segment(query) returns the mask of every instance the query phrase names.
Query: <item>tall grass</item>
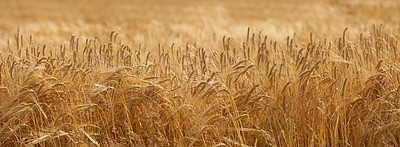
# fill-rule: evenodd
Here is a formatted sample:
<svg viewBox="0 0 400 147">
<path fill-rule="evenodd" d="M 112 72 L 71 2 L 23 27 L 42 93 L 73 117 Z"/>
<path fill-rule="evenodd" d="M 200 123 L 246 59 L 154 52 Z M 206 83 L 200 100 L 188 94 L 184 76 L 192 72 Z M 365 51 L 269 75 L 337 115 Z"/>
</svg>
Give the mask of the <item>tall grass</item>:
<svg viewBox="0 0 400 147">
<path fill-rule="evenodd" d="M 108 38 L 97 37 L 86 39 L 73 35 L 68 42 L 57 47 L 34 44 L 32 36 L 27 36 L 17 31 L 13 40 L 9 40 L 7 46 L 1 48 L 0 83 L 1 106 L 0 113 L 0 145 L 5 146 L 73 146 L 77 145 L 100 146 L 268 146 L 400 146 L 399 135 L 400 120 L 399 109 L 400 81 L 399 34 L 382 25 L 371 26 L 369 33 L 359 35 L 359 39 L 346 36 L 347 28 L 332 41 L 309 34 L 309 41 L 299 41 L 296 36 L 308 36 L 307 34 L 288 36 L 286 42 L 275 41 L 260 32 L 256 33 L 249 28 L 245 40 L 241 41 L 226 37 L 221 40 L 222 45 L 220 49 L 212 49 L 194 44 L 175 44 L 169 45 L 159 44 L 157 49 L 127 46 L 117 32 L 112 32 Z"/>
</svg>

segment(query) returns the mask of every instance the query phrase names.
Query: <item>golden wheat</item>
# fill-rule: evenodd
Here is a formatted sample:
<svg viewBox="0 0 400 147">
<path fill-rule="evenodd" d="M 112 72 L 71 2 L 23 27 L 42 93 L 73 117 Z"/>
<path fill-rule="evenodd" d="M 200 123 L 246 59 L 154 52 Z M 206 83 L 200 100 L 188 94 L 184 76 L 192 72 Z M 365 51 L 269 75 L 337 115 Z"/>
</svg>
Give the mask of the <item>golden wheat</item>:
<svg viewBox="0 0 400 147">
<path fill-rule="evenodd" d="M 377 4 L 368 2 L 362 3 L 331 0 L 316 2 L 311 0 L 295 1 L 292 5 L 302 3 L 304 7 L 295 7 L 290 4 L 276 1 L 269 3 L 262 1 L 239 1 L 229 4 L 223 1 L 207 2 L 174 0 L 170 3 L 158 1 L 141 1 L 129 2 L 121 0 L 112 4 L 104 0 L 93 3 L 96 8 L 105 8 L 96 15 L 86 14 L 95 10 L 81 9 L 88 1 L 54 2 L 41 1 L 36 3 L 16 0 L 16 3 L 0 1 L 0 11 L 22 7 L 27 4 L 33 5 L 14 13 L 6 11 L 10 16 L 0 15 L 2 21 L 14 16 L 10 21 L 0 22 L 0 28 L 6 35 L 0 33 L 0 146 L 7 146 L 399 146 L 400 110 L 399 106 L 400 90 L 399 40 L 400 34 L 398 14 L 392 13 L 400 9 L 399 2 L 382 0 Z M 43 33 L 34 32 L 30 35 L 28 30 L 36 30 L 30 24 L 20 29 L 6 26 L 26 23 L 22 17 L 26 12 L 36 12 L 28 15 L 48 23 L 48 28 L 38 26 Z M 282 16 L 281 9 L 298 13 L 318 13 L 326 8 L 327 12 L 316 15 L 302 15 L 298 26 L 294 26 L 297 14 Z M 125 13 L 140 12 L 154 12 L 153 16 L 147 14 L 129 21 L 130 25 L 126 26 L 123 19 L 133 19 Z M 58 8 L 64 13 L 62 19 L 51 14 L 35 14 Z M 71 28 L 70 32 L 53 25 L 58 21 L 72 21 L 60 27 Z M 76 28 L 81 22 L 71 23 L 75 20 L 84 20 L 84 26 L 80 32 Z M 200 32 L 185 22 L 195 22 Z M 60 4 L 72 6 L 71 11 L 63 9 Z M 164 16 L 179 13 L 176 18 L 168 19 Z M 106 23 L 99 28 L 92 21 Z M 38 11 L 34 6 L 43 7 L 44 11 Z M 249 28 L 250 22 L 260 22 Z M 108 26 L 123 26 L 119 30 Z M 55 40 L 42 40 L 53 36 Z M 263 21 L 267 16 L 272 22 Z M 277 26 L 272 23 L 280 23 L 282 28 Z M 15 36 L 9 39 L 12 30 Z M 133 34 L 147 34 L 142 37 Z M 194 10 L 193 4 L 200 6 Z M 385 17 L 390 13 L 393 18 Z M 332 23 L 331 28 L 324 26 Z M 66 34 L 71 37 L 63 38 Z"/>
</svg>

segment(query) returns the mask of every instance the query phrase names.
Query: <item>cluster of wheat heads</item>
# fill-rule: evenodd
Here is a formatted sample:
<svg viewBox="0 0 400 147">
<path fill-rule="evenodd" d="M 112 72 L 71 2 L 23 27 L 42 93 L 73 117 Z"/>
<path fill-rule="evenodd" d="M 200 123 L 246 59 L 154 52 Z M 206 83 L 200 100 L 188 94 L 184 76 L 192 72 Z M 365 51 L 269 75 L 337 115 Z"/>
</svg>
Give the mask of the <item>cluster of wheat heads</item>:
<svg viewBox="0 0 400 147">
<path fill-rule="evenodd" d="M 0 83 L 0 145 L 5 146 L 64 146 L 79 145 L 112 146 L 116 145 L 151 146 L 157 145 L 172 146 L 307 146 L 315 145 L 330 146 L 400 146 L 399 136 L 400 116 L 399 112 L 400 80 L 399 35 L 384 26 L 374 26 L 368 34 L 360 34 L 359 39 L 349 39 L 346 34 L 347 29 L 335 40 L 319 39 L 311 34 L 308 42 L 299 42 L 294 35 L 287 37 L 287 42 L 277 42 L 260 33 L 252 33 L 249 28 L 246 40 L 241 43 L 229 37 L 222 38 L 222 49 L 210 49 L 192 44 L 164 46 L 160 44 L 158 50 L 147 50 L 140 47 L 135 48 L 125 45 L 116 32 L 112 32 L 109 39 L 102 40 L 96 37 L 84 40 L 72 35 L 70 42 L 57 47 L 34 45 L 32 37 L 27 37 L 17 32 L 14 41 L 8 40 L 8 46 L 1 46 Z"/>
</svg>

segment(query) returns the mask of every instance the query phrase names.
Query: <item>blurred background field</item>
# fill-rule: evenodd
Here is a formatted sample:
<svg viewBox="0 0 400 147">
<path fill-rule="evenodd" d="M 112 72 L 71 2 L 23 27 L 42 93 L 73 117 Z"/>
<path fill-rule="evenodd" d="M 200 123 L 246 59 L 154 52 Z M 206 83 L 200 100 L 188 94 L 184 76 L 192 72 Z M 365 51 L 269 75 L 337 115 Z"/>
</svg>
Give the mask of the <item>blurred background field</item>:
<svg viewBox="0 0 400 147">
<path fill-rule="evenodd" d="M 399 1 L 393 0 L 244 0 L 168 0 L 164 1 L 148 0 L 116 0 L 112 1 L 106 0 L 70 0 L 66 1 L 58 0 L 36 0 L 32 1 L 18 0 L 1 0 L 0 5 L 0 36 L 3 44 L 6 39 L 12 37 L 20 27 L 24 34 L 34 35 L 37 43 L 41 44 L 48 43 L 59 44 L 68 39 L 72 33 L 83 37 L 106 36 L 112 31 L 121 32 L 121 36 L 133 45 L 142 44 L 152 45 L 160 43 L 170 44 L 175 43 L 188 43 L 198 42 L 211 47 L 219 46 L 222 36 L 226 35 L 239 39 L 244 38 L 248 27 L 252 27 L 256 31 L 260 31 L 274 38 L 282 40 L 296 32 L 298 36 L 308 38 L 308 33 L 313 32 L 317 37 L 326 38 L 341 34 L 336 30 L 342 30 L 347 27 L 351 28 L 349 32 L 356 35 L 361 32 L 366 32 L 371 25 L 384 23 L 388 26 L 392 26 L 393 31 L 399 31 L 400 14 Z"/>
</svg>

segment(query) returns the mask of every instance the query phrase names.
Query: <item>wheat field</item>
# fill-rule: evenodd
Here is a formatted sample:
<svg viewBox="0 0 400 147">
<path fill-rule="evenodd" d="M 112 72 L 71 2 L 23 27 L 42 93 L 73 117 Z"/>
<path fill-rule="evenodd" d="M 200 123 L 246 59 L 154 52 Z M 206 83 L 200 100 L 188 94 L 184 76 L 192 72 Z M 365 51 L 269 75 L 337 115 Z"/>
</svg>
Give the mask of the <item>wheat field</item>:
<svg viewBox="0 0 400 147">
<path fill-rule="evenodd" d="M 400 1 L 394 0 L 193 0 L 37 0 L 0 0 L 0 146 L 246 146 L 400 146 Z"/>
</svg>

